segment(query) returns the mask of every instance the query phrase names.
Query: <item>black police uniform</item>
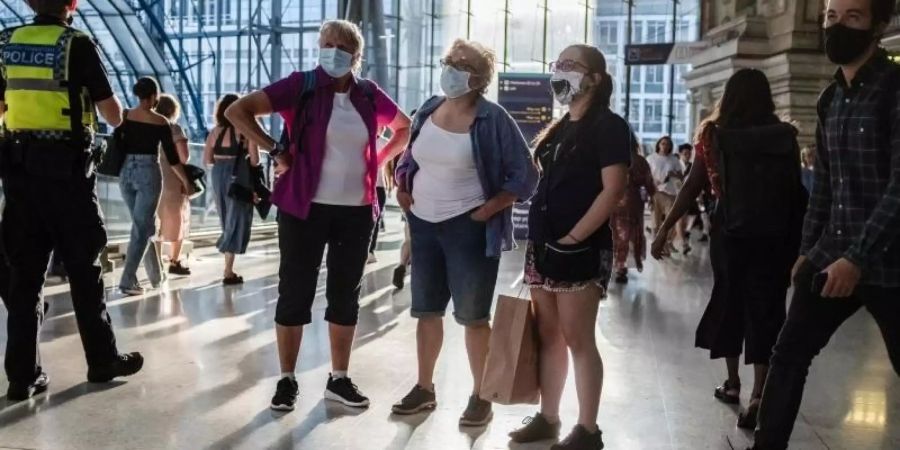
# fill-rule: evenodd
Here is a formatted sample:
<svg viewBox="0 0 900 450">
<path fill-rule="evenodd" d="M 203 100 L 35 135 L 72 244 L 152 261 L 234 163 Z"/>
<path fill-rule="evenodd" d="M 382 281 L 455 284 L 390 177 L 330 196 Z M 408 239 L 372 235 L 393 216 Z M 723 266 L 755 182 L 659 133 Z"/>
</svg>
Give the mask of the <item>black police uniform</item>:
<svg viewBox="0 0 900 450">
<path fill-rule="evenodd" d="M 41 301 L 42 290 L 51 254 L 54 250 L 68 270 L 73 306 L 89 368 L 114 365 L 119 357 L 109 315 L 104 302 L 104 290 L 99 256 L 107 242 L 106 232 L 96 192 L 96 177 L 85 170 L 89 157 L 89 141 L 81 137 L 67 140 L 33 139 L 16 146 L 5 144 L 3 157 L 4 171 L 3 183 L 6 199 L 2 222 L 2 236 L 10 266 L 10 293 L 7 299 L 8 316 L 8 336 L 5 367 L 10 383 L 30 384 L 42 373 L 38 348 L 38 336 L 44 313 Z M 108 99 L 114 95 L 94 42 L 86 36 L 76 36 L 71 43 L 69 58 L 69 81 L 76 92 L 85 87 L 93 103 Z M 56 17 L 38 16 L 34 24 L 68 26 L 64 21 Z M 5 100 L 6 80 L 0 77 L 0 100 Z M 77 112 L 82 105 L 73 105 L 71 109 Z"/>
</svg>

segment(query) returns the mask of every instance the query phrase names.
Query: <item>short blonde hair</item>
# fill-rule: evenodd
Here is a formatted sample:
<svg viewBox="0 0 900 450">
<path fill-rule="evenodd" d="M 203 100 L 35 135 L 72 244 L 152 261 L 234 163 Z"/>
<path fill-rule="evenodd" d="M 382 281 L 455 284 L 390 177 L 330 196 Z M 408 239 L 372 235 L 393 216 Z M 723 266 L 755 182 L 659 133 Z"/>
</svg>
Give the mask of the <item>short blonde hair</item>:
<svg viewBox="0 0 900 450">
<path fill-rule="evenodd" d="M 484 82 L 484 86 L 479 90 L 482 94 L 486 93 L 493 79 L 495 73 L 496 57 L 496 53 L 479 42 L 463 39 L 456 39 L 451 45 L 445 54 L 445 57 L 449 56 L 453 51 L 461 49 L 466 49 L 470 50 L 478 56 L 470 62 L 472 66 L 476 71 L 473 76 Z"/>
<path fill-rule="evenodd" d="M 352 69 L 356 72 L 360 71 L 363 52 L 365 44 L 363 35 L 359 27 L 354 23 L 344 20 L 331 20 L 323 23 L 320 29 L 319 39 L 325 36 L 332 36 L 336 37 L 343 43 L 347 45 L 355 59 Z"/>
<path fill-rule="evenodd" d="M 169 94 L 160 94 L 157 105 L 155 109 L 157 113 L 162 115 L 172 122 L 177 122 L 180 116 L 180 105 L 175 97 Z"/>
</svg>

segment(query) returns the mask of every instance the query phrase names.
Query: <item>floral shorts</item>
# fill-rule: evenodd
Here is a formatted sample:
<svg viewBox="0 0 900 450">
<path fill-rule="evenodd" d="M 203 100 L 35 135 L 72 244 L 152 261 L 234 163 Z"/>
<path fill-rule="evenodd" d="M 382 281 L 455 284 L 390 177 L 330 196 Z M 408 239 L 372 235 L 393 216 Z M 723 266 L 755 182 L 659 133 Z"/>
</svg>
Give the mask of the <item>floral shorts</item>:
<svg viewBox="0 0 900 450">
<path fill-rule="evenodd" d="M 601 250 L 600 267 L 597 268 L 596 277 L 590 280 L 581 282 L 567 282 L 554 280 L 543 276 L 537 271 L 535 260 L 534 243 L 528 240 L 526 255 L 524 274 L 524 283 L 531 288 L 539 288 L 548 292 L 577 292 L 585 289 L 592 285 L 599 287 L 602 293 L 600 298 L 605 298 L 607 287 L 612 275 L 613 255 L 612 251 L 606 250 Z"/>
</svg>

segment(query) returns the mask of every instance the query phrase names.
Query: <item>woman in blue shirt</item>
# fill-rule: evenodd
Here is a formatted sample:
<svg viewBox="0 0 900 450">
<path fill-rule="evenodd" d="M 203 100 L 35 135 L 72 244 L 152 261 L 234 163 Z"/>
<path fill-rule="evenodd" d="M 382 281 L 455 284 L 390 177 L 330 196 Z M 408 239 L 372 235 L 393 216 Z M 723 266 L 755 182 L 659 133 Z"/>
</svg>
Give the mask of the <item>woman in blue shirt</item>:
<svg viewBox="0 0 900 450">
<path fill-rule="evenodd" d="M 489 322 L 501 251 L 513 248 L 511 206 L 518 200 L 527 200 L 532 194 L 537 181 L 537 173 L 527 144 L 515 122 L 502 107 L 483 97 L 494 74 L 495 54 L 476 42 L 456 40 L 442 61 L 441 87 L 446 95 L 430 99 L 418 111 L 413 122 L 410 144 L 397 168 L 398 201 L 407 214 L 411 238 L 412 260 L 412 316 L 418 319 L 418 383 L 392 410 L 398 414 L 411 414 L 436 407 L 436 398 L 432 377 L 443 339 L 442 317 L 451 298 L 454 303 L 454 318 L 466 328 L 466 343 L 474 384 L 468 405 L 459 422 L 461 426 L 482 426 L 492 419 L 491 403 L 478 398 L 491 332 Z"/>
</svg>

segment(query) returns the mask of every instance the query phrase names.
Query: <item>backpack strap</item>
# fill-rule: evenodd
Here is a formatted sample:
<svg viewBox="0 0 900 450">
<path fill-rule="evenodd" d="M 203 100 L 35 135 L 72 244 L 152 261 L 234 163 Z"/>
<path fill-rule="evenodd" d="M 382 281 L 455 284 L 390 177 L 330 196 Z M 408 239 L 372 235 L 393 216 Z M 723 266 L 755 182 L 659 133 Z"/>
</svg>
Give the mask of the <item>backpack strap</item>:
<svg viewBox="0 0 900 450">
<path fill-rule="evenodd" d="M 291 140 L 289 134 L 289 126 L 298 132 L 295 141 L 299 143 L 302 137 L 306 121 L 306 106 L 310 99 L 314 96 L 317 85 L 317 74 L 315 70 L 311 70 L 302 72 L 303 83 L 301 91 L 298 98 L 294 116 L 291 124 L 284 124 L 279 142 L 286 148 L 290 147 Z"/>
<path fill-rule="evenodd" d="M 361 88 L 373 112 L 376 111 L 375 92 L 375 88 L 374 84 L 371 80 L 359 78 L 357 85 Z"/>
</svg>

